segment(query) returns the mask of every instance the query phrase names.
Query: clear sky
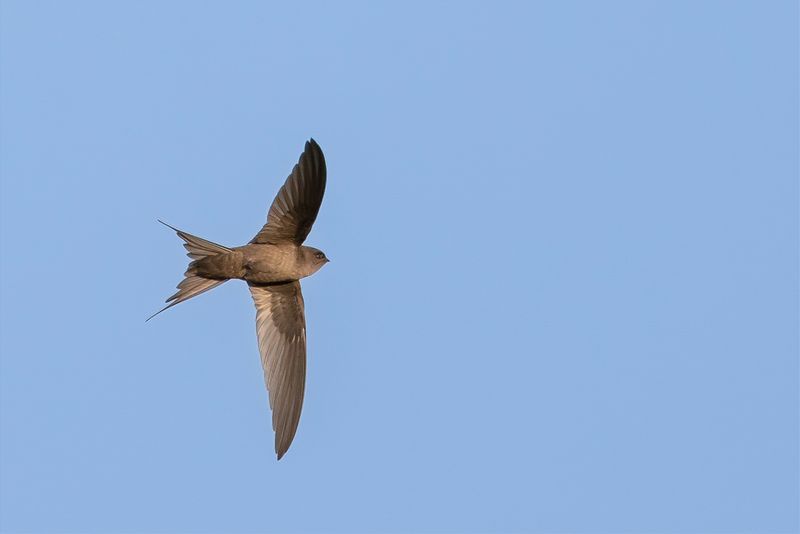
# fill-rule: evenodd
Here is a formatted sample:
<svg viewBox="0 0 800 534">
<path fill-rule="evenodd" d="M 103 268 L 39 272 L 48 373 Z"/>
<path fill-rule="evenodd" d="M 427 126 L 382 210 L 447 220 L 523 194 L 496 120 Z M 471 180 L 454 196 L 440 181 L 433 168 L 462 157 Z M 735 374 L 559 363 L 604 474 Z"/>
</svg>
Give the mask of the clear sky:
<svg viewBox="0 0 800 534">
<path fill-rule="evenodd" d="M 1 217 L 0 528 L 3 532 L 536 532 L 629 533 L 798 532 L 798 3 L 793 1 L 379 2 L 3 2 L 0 8 Z M 178 238 L 155 218 L 223 244 L 243 245 L 262 227 L 269 204 L 310 136 L 326 151 L 329 173 L 327 194 L 308 243 L 324 250 L 333 262 L 303 284 L 307 310 L 309 361 L 305 407 L 297 436 L 285 459 L 276 462 L 249 291 L 235 280 L 144 323 L 173 291 L 188 262 Z"/>
</svg>

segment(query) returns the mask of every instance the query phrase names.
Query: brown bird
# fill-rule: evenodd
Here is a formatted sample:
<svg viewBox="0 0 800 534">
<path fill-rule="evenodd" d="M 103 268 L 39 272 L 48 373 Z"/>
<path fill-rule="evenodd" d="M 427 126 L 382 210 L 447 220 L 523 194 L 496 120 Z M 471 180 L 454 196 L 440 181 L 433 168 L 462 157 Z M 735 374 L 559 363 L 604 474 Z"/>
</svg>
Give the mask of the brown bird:
<svg viewBox="0 0 800 534">
<path fill-rule="evenodd" d="M 303 299 L 299 280 L 313 274 L 329 261 L 322 251 L 302 245 L 311 229 L 320 208 L 326 184 L 326 168 L 323 152 L 312 138 L 305 145 L 304 151 L 272 203 L 265 225 L 247 245 L 229 248 L 189 234 L 159 221 L 177 232 L 192 259 L 177 292 L 166 300 L 168 305 L 148 319 L 177 304 L 211 289 L 231 279 L 241 279 L 248 283 L 256 308 L 256 328 L 261 359 L 271 408 L 277 458 L 281 459 L 291 444 L 296 432 L 303 403 L 306 366 L 306 330 Z"/>
</svg>

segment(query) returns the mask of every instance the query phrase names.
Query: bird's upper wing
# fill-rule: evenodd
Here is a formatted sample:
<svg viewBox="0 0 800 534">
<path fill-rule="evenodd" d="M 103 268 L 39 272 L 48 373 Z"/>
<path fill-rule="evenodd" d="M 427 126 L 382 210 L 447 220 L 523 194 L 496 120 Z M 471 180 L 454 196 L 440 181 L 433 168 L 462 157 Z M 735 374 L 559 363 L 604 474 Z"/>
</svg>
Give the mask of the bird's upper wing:
<svg viewBox="0 0 800 534">
<path fill-rule="evenodd" d="M 304 309 L 304 304 L 299 281 L 266 286 L 251 285 L 250 290 L 257 310 L 256 321 L 259 349 L 271 406 L 273 427 L 275 434 L 275 449 L 279 460 L 283 456 L 294 438 L 300 417 L 303 402 L 306 366 L 306 339 Z"/>
<path fill-rule="evenodd" d="M 326 166 L 323 153 L 315 141 L 312 139 L 307 142 L 298 162 L 276 196 L 269 210 L 267 223 L 250 243 L 269 243 L 273 244 L 288 243 L 302 244 L 310 231 L 320 208 L 326 185 Z"/>
</svg>

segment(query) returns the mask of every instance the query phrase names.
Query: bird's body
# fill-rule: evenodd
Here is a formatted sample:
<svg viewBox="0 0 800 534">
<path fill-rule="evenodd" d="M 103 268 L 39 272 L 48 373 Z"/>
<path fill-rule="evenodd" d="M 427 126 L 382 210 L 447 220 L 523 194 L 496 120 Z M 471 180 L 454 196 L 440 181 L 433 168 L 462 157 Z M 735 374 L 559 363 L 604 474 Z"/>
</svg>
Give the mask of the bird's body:
<svg viewBox="0 0 800 534">
<path fill-rule="evenodd" d="M 315 261 L 314 255 L 320 251 L 310 247 L 291 245 L 250 244 L 234 248 L 229 252 L 206 257 L 196 260 L 190 267 L 194 273 L 209 279 L 240 279 L 255 284 L 271 284 L 299 280 L 315 273 L 325 263 Z"/>
<path fill-rule="evenodd" d="M 310 230 L 320 207 L 326 184 L 326 164 L 321 150 L 313 139 L 307 143 L 298 163 L 278 193 L 269 211 L 267 223 L 247 245 L 229 248 L 173 228 L 183 240 L 191 261 L 177 292 L 167 300 L 168 305 L 157 313 L 209 290 L 231 279 L 240 279 L 247 282 L 256 307 L 256 324 L 259 349 L 273 415 L 273 428 L 275 432 L 275 450 L 280 460 L 294 438 L 303 404 L 306 362 L 306 330 L 303 301 L 299 280 L 313 274 L 329 261 L 321 250 L 302 245 Z"/>
</svg>

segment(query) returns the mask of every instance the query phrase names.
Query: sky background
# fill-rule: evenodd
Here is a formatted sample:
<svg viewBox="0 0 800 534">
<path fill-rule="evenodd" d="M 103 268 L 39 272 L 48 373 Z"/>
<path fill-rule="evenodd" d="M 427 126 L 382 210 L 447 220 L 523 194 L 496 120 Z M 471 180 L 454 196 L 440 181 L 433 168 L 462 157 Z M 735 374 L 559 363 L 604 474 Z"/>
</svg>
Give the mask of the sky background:
<svg viewBox="0 0 800 534">
<path fill-rule="evenodd" d="M 0 6 L 0 154 L 2 246 L 0 280 L 0 529 L 4 532 L 532 532 L 633 533 L 798 532 L 798 3 L 790 1 L 560 2 L 3 2 Z M 324 249 L 333 262 L 303 284 L 307 310 L 309 362 L 304 411 L 294 445 L 278 463 L 255 337 L 254 308 L 245 284 L 235 280 L 144 323 L 173 291 L 187 264 L 180 240 L 155 218 L 222 244 L 243 245 L 261 228 L 273 197 L 312 135 L 326 152 L 329 174 L 325 201 L 307 244 Z"/>
</svg>

